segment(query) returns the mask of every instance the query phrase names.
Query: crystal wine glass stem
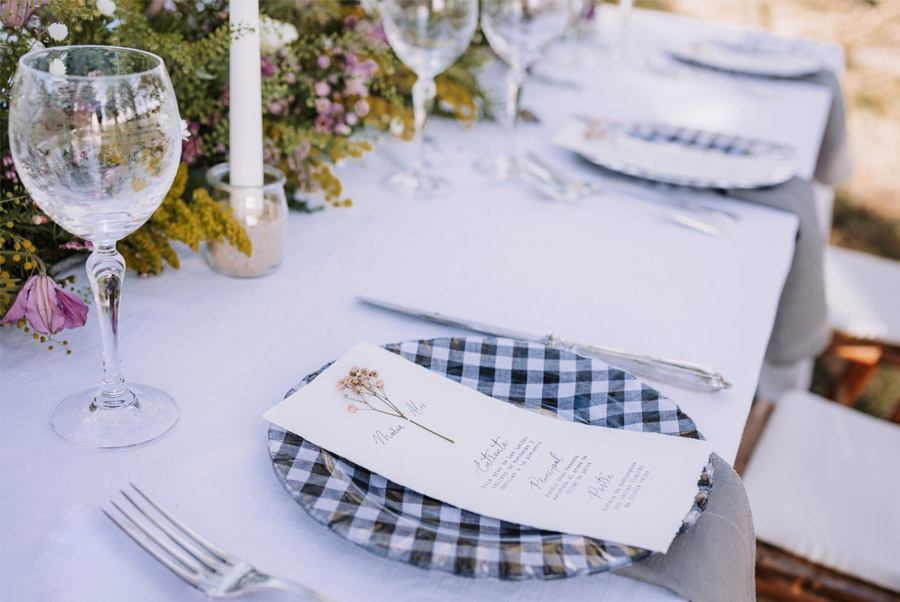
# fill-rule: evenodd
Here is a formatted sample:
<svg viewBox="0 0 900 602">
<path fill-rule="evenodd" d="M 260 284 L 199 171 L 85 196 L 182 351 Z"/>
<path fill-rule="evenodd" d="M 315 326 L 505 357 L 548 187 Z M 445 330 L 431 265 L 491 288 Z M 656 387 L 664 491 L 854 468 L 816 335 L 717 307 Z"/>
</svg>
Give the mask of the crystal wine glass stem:
<svg viewBox="0 0 900 602">
<path fill-rule="evenodd" d="M 115 242 L 104 242 L 94 244 L 94 249 L 87 262 L 86 269 L 93 293 L 102 337 L 104 364 L 104 376 L 100 394 L 93 400 L 96 406 L 111 409 L 132 402 L 130 398 L 121 367 L 118 345 L 118 324 L 120 296 L 125 273 L 125 263 L 123 257 L 117 252 Z"/>
<path fill-rule="evenodd" d="M 508 71 L 506 83 L 506 100 L 505 104 L 506 114 L 506 124 L 505 122 L 508 153 L 513 160 L 518 160 L 518 140 L 517 127 L 520 95 L 525 75 L 525 70 L 521 65 L 513 64 Z"/>
<path fill-rule="evenodd" d="M 437 88 L 433 78 L 419 77 L 413 87 L 412 92 L 415 134 L 419 152 L 416 161 L 416 169 L 423 170 L 428 168 L 427 147 L 425 140 L 425 127 L 428 114 L 432 107 Z"/>
</svg>

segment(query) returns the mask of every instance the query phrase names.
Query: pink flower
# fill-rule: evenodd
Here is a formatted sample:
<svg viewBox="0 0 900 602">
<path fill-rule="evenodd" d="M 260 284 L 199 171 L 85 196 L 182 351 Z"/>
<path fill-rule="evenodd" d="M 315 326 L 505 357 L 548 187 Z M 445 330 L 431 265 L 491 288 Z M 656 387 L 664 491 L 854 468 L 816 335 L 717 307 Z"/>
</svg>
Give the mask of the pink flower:
<svg viewBox="0 0 900 602">
<path fill-rule="evenodd" d="M 324 98 L 320 98 L 316 100 L 315 105 L 317 112 L 321 115 L 328 115 L 331 111 L 332 107 L 332 103 L 328 99 Z"/>
<path fill-rule="evenodd" d="M 364 79 L 360 77 L 353 77 L 348 80 L 345 89 L 346 94 L 350 96 L 368 96 L 368 88 Z"/>
<path fill-rule="evenodd" d="M 330 64 L 330 60 L 328 56 L 323 54 L 318 57 L 317 61 L 317 65 L 322 69 L 326 69 Z"/>
<path fill-rule="evenodd" d="M 331 90 L 327 82 L 319 81 L 314 86 L 314 90 L 316 95 L 320 97 L 328 96 Z"/>
<path fill-rule="evenodd" d="M 90 241 L 72 240 L 58 246 L 61 249 L 81 251 L 89 251 L 93 249 L 92 243 Z"/>
<path fill-rule="evenodd" d="M 354 112 L 360 117 L 365 117 L 369 113 L 370 109 L 369 104 L 365 100 L 361 99 L 354 104 Z"/>
<path fill-rule="evenodd" d="M 347 405 L 347 411 L 351 413 L 355 413 L 358 411 L 358 407 L 352 403 Z"/>
<path fill-rule="evenodd" d="M 199 139 L 198 141 L 199 124 L 193 122 L 189 122 L 188 129 L 189 137 L 183 140 L 182 153 L 182 160 L 186 165 L 191 166 L 197 161 L 200 156 Z"/>
<path fill-rule="evenodd" d="M 34 330 L 42 334 L 55 334 L 64 329 L 84 326 L 89 308 L 82 300 L 60 287 L 51 277 L 44 275 L 30 277 L 19 293 L 0 323 L 11 323 L 25 317 Z"/>
<path fill-rule="evenodd" d="M 275 73 L 275 66 L 269 58 L 265 56 L 261 58 L 261 75 L 264 77 L 272 77 Z"/>
<path fill-rule="evenodd" d="M 332 119 L 325 115 L 319 115 L 314 122 L 316 130 L 320 132 L 327 133 L 331 132 L 333 121 Z"/>
</svg>

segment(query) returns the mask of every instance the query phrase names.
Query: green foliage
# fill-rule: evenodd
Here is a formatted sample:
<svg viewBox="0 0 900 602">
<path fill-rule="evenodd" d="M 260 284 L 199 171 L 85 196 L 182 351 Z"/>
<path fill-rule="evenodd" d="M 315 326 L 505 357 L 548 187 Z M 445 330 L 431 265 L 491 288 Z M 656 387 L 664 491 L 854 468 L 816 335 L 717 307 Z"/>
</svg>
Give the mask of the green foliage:
<svg viewBox="0 0 900 602">
<path fill-rule="evenodd" d="M 192 137 L 184 143 L 181 167 L 170 191 L 150 221 L 118 244 L 130 268 L 142 273 L 159 273 L 166 264 L 178 268 L 179 258 L 171 243 L 180 241 L 196 251 L 203 241 L 226 241 L 249 255 L 250 241 L 228 210 L 213 201 L 205 187 L 203 175 L 210 166 L 226 160 L 229 141 L 228 112 L 228 64 L 231 39 L 247 33 L 229 30 L 227 0 L 173 0 L 175 9 L 161 0 L 116 0 L 113 16 L 101 15 L 95 0 L 20 0 L 0 3 L 0 129 L 0 174 L 3 186 L 0 195 L 0 316 L 5 314 L 20 287 L 31 275 L 47 272 L 52 264 L 87 249 L 85 243 L 56 226 L 33 202 L 16 175 L 5 130 L 8 120 L 10 89 L 18 58 L 35 46 L 86 44 L 116 45 L 147 50 L 163 58 L 177 95 L 181 116 L 188 122 Z M 366 127 L 411 134 L 410 92 L 414 79 L 385 43 L 379 24 L 356 2 L 344 0 L 274 0 L 261 3 L 261 9 L 281 27 L 296 28 L 296 39 L 278 48 L 264 49 L 262 69 L 265 161 L 285 172 L 288 197 L 294 208 L 305 209 L 304 197 L 320 195 L 333 206 L 351 205 L 331 167 L 340 160 L 358 158 L 373 147 L 356 134 Z M 479 62 L 475 54 L 468 54 L 438 79 L 438 109 L 466 121 L 473 120 L 483 99 L 472 72 Z M 68 27 L 68 35 L 60 42 L 49 37 L 48 26 L 58 22 Z"/>
</svg>

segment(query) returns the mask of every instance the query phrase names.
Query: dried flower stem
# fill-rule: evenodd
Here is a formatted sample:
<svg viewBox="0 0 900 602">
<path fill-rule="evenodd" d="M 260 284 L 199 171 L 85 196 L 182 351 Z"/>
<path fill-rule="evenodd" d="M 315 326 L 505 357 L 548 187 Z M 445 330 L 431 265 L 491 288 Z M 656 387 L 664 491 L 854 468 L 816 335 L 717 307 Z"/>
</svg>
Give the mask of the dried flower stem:
<svg viewBox="0 0 900 602">
<path fill-rule="evenodd" d="M 402 419 L 422 429 L 451 443 L 456 443 L 451 439 L 435 431 L 408 417 L 386 394 L 383 381 L 377 380 L 378 374 L 375 370 L 354 368 L 350 370 L 348 375 L 338 381 L 338 389 L 350 391 L 343 396 L 348 400 L 364 405 L 366 410 L 374 411 L 389 416 Z M 372 400 L 376 400 L 388 408 L 387 410 L 374 406 Z M 352 406 L 352 411 L 356 411 L 356 407 Z"/>
</svg>

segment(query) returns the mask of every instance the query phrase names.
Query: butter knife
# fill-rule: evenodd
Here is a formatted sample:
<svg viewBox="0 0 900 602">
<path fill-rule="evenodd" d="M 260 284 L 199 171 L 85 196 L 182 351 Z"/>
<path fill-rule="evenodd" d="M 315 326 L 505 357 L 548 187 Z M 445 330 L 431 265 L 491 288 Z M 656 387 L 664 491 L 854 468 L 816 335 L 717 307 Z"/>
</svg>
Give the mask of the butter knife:
<svg viewBox="0 0 900 602">
<path fill-rule="evenodd" d="M 492 336 L 535 342 L 596 358 L 634 374 L 694 391 L 712 393 L 732 386 L 719 372 L 710 368 L 694 363 L 671 359 L 653 357 L 612 348 L 564 340 L 552 334 L 542 335 L 519 331 L 410 307 L 395 303 L 366 296 L 356 296 L 360 302 L 376 307 L 431 322 L 457 327 Z"/>
</svg>

